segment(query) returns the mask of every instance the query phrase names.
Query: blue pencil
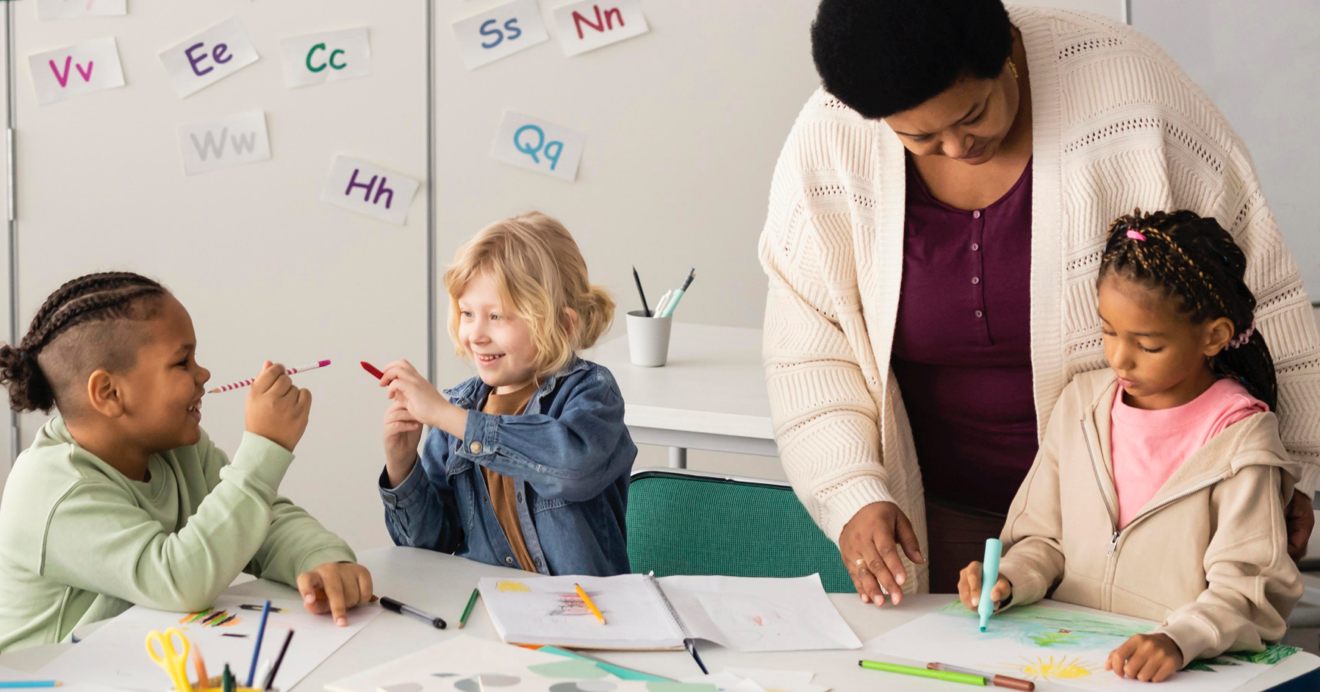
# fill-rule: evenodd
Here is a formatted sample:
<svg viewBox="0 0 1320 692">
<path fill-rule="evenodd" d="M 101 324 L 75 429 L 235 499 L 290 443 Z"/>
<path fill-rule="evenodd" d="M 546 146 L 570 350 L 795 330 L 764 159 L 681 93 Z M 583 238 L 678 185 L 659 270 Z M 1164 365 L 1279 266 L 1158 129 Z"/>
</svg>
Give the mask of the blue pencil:
<svg viewBox="0 0 1320 692">
<path fill-rule="evenodd" d="M 56 681 L 0 681 L 0 689 L 44 688 L 55 687 L 61 686 L 61 683 Z"/>
<path fill-rule="evenodd" d="M 246 687 L 250 688 L 253 686 L 259 655 L 261 648 L 268 616 L 271 609 L 271 602 L 266 600 L 263 607 L 259 630 L 258 631 Z"/>
</svg>

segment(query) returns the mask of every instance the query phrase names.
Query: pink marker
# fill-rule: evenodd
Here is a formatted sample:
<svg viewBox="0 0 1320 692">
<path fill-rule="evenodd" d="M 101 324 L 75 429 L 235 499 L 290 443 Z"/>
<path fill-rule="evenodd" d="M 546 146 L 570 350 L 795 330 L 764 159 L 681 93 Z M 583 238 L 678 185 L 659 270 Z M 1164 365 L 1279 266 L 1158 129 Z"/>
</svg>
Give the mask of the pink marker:
<svg viewBox="0 0 1320 692">
<path fill-rule="evenodd" d="M 208 390 L 208 393 L 220 393 L 234 390 L 250 386 L 254 383 L 257 378 L 251 378 L 246 380 L 225 385 Z M 297 373 L 316 369 L 330 365 L 331 361 L 327 359 L 294 368 L 289 368 L 285 370 L 285 374 L 292 375 Z"/>
</svg>

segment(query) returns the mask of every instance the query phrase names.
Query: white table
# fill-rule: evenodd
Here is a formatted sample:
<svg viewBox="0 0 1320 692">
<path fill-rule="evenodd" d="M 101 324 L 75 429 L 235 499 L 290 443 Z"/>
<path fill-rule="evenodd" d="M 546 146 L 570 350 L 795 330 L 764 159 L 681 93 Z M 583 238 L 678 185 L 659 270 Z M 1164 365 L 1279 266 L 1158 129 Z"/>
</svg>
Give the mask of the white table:
<svg viewBox="0 0 1320 692">
<path fill-rule="evenodd" d="M 417 549 L 390 547 L 366 551 L 358 557 L 373 573 L 377 595 L 387 595 L 446 619 L 451 627 L 444 631 L 435 630 L 411 618 L 385 612 L 289 692 L 319 692 L 326 684 L 453 637 L 461 611 L 479 577 L 526 573 Z M 958 692 L 945 683 L 861 670 L 856 663 L 861 657 L 918 666 L 923 663 L 862 650 L 850 651 L 739 653 L 704 642 L 700 644 L 701 657 L 713 673 L 730 666 L 815 671 L 815 683 L 830 686 L 837 692 L 883 689 L 926 690 L 933 692 Z M 950 595 L 908 596 L 901 606 L 880 609 L 864 604 L 853 594 L 830 594 L 830 598 L 863 643 L 950 601 Z M 661 676 L 679 678 L 701 673 L 687 652 L 592 652 L 606 661 Z M 1320 657 L 1298 654 L 1244 686 L 1238 692 L 1257 692 L 1320 668 Z M 0 665 L 32 672 L 70 645 L 55 645 L 24 650 L 0 656 Z M 269 582 L 250 581 L 230 588 L 229 593 L 271 598 L 297 596 L 291 589 Z M 463 634 L 498 640 L 483 607 L 476 607 Z M 1037 686 L 1039 692 L 1061 692 L 1068 689 L 1043 682 Z"/>
<path fill-rule="evenodd" d="M 635 442 L 670 447 L 670 466 L 685 469 L 687 448 L 777 457 L 761 355 L 761 330 L 756 329 L 673 323 L 667 365 L 654 369 L 631 364 L 626 334 L 598 346 L 584 356 L 607 367 L 615 376 L 626 402 L 625 421 Z"/>
</svg>

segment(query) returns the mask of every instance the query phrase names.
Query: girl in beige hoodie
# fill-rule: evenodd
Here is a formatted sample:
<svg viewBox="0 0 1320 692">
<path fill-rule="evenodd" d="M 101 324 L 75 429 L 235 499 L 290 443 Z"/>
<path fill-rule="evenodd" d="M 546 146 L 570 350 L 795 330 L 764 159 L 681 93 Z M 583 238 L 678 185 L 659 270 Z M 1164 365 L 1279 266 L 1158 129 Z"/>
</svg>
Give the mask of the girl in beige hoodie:
<svg viewBox="0 0 1320 692">
<path fill-rule="evenodd" d="M 1012 503 L 1001 538 L 1007 549 L 992 596 L 999 607 L 1028 604 L 1050 595 L 1056 600 L 1162 622 L 1151 634 L 1137 635 L 1112 652 L 1105 666 L 1120 676 L 1159 682 L 1195 659 L 1233 650 L 1257 650 L 1284 635 L 1286 618 L 1303 591 L 1299 573 L 1289 557 L 1282 515 L 1301 471 L 1281 444 L 1276 416 L 1277 388 L 1270 351 L 1254 324 L 1255 298 L 1243 282 L 1246 255 L 1214 219 L 1182 212 L 1124 216 L 1112 225 L 1097 281 L 1106 358 L 1112 368 L 1076 376 L 1063 393 L 1051 415 L 1035 463 Z M 959 588 L 962 602 L 974 610 L 979 599 L 981 564 L 974 562 L 962 571 Z"/>
</svg>

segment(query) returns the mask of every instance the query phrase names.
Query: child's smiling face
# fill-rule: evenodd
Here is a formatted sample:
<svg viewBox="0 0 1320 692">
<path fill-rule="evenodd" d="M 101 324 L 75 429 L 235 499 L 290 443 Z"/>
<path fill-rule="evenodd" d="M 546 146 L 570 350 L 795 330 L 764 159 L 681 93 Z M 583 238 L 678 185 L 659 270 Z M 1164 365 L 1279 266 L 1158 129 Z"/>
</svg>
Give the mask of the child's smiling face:
<svg viewBox="0 0 1320 692">
<path fill-rule="evenodd" d="M 146 343 L 139 349 L 134 367 L 115 376 L 123 409 L 117 423 L 124 434 L 132 439 L 137 446 L 152 453 L 197 444 L 201 436 L 201 401 L 210 373 L 195 360 L 196 338 L 189 313 L 176 298 L 167 294 L 162 299 L 161 308 L 156 316 L 142 325 L 148 336 Z"/>
<path fill-rule="evenodd" d="M 1232 335 L 1232 323 L 1225 317 L 1198 325 L 1176 310 L 1172 300 L 1161 293 L 1112 273 L 1100 284 L 1098 310 L 1101 319 L 1106 359 L 1118 377 L 1129 405 L 1145 409 L 1165 409 L 1186 404 L 1204 392 L 1216 380 L 1206 359 L 1219 353 Z"/>
<path fill-rule="evenodd" d="M 538 352 L 532 338 L 531 327 L 525 320 L 508 312 L 502 302 L 497 284 L 486 272 L 480 272 L 468 282 L 458 300 L 460 319 L 458 331 L 459 341 L 471 356 L 484 383 L 494 388 L 497 394 L 511 393 L 533 382 L 535 372 L 533 364 Z"/>
</svg>

